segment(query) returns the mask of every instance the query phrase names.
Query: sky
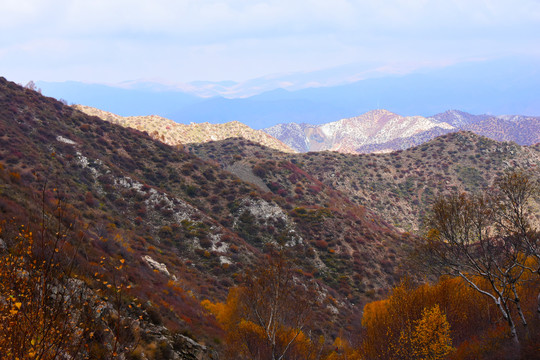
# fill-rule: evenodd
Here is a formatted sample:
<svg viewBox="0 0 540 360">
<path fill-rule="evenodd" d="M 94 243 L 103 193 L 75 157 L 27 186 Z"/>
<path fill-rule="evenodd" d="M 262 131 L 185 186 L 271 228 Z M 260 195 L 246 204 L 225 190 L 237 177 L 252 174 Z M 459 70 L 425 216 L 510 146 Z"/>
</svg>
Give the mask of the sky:
<svg viewBox="0 0 540 360">
<path fill-rule="evenodd" d="M 390 72 L 408 71 L 418 68 L 443 66 L 466 61 L 498 58 L 508 56 L 540 58 L 540 0 L 238 0 L 0 0 L 0 75 L 17 82 L 70 80 L 111 84 L 131 80 L 149 79 L 171 83 L 183 83 L 197 80 L 218 81 L 227 80 L 242 81 L 274 74 L 308 72 L 352 64 L 360 69 L 375 68 Z"/>
</svg>

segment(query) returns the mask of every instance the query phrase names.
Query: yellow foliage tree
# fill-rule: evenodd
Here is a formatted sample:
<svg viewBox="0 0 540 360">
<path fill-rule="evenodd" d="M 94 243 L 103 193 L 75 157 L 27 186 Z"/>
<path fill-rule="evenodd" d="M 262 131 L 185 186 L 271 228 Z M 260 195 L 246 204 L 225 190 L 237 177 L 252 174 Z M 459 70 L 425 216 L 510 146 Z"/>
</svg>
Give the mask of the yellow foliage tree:
<svg viewBox="0 0 540 360">
<path fill-rule="evenodd" d="M 294 281 L 294 272 L 290 265 L 281 255 L 267 261 L 245 277 L 243 286 L 232 288 L 229 293 L 226 303 L 213 303 L 208 300 L 203 300 L 202 305 L 214 315 L 226 333 L 226 356 L 235 359 L 278 360 L 286 359 L 293 360 L 304 360 L 315 359 L 320 353 L 324 340 L 313 340 L 304 332 L 311 319 L 315 303 L 316 295 L 309 290 Z"/>
<path fill-rule="evenodd" d="M 418 347 L 418 324 L 426 315 L 426 309 L 431 310 L 437 307 L 446 322 L 452 326 L 452 339 L 458 344 L 471 337 L 486 330 L 491 326 L 494 310 L 487 299 L 471 288 L 460 278 L 446 278 L 441 279 L 435 285 L 426 284 L 416 287 L 410 281 L 404 281 L 393 289 L 390 295 L 387 299 L 369 303 L 365 305 L 362 319 L 362 340 L 360 349 L 364 359 L 418 359 L 414 349 Z M 436 322 L 432 314 L 431 322 Z"/>
<path fill-rule="evenodd" d="M 450 334 L 450 326 L 444 313 L 442 313 L 438 305 L 436 305 L 430 309 L 425 308 L 422 313 L 422 317 L 417 323 L 414 330 L 411 343 L 414 356 L 419 360 L 436 360 L 443 359 L 453 351 L 452 340 Z"/>
<path fill-rule="evenodd" d="M 337 337 L 332 345 L 333 350 L 323 360 L 359 360 L 363 359 L 359 350 L 354 348 L 347 340 L 341 337 Z"/>
<path fill-rule="evenodd" d="M 84 345 L 92 335 L 93 317 L 90 310 L 90 304 L 83 299 L 83 289 L 74 280 L 68 281 L 69 268 L 62 266 L 55 258 L 59 250 L 58 246 L 43 247 L 35 243 L 33 233 L 21 226 L 18 236 L 10 240 L 12 244 L 0 254 L 0 359 L 57 359 L 62 354 L 84 359 Z M 53 245 L 59 245 L 59 240 Z"/>
<path fill-rule="evenodd" d="M 94 275 L 96 281 L 103 285 L 103 289 L 91 289 L 74 271 L 76 251 L 73 246 L 71 228 L 63 225 L 62 221 L 64 210 L 59 200 L 52 216 L 48 216 L 44 208 L 40 226 L 33 232 L 28 226 L 15 224 L 15 221 L 0 223 L 0 236 L 2 240 L 0 248 L 0 359 L 33 359 L 50 360 L 64 358 L 76 359 L 99 358 L 107 359 L 124 358 L 136 345 L 136 322 L 125 316 L 121 308 L 123 291 L 126 287 L 116 282 L 116 275 L 126 261 L 122 258 L 112 272 L 112 283 L 97 277 L 98 273 Z"/>
<path fill-rule="evenodd" d="M 531 202 L 540 195 L 540 181 L 535 173 L 517 169 L 506 172 L 495 181 L 493 187 L 477 194 L 459 193 L 439 197 L 434 203 L 426 220 L 427 235 L 420 252 L 427 266 L 444 273 L 460 276 L 474 290 L 491 300 L 507 324 L 511 334 L 515 357 L 519 356 L 521 342 L 515 318 L 519 317 L 526 334 L 528 333 L 528 324 L 518 289 L 528 282 L 527 273 L 540 275 L 540 231 L 532 220 L 536 212 Z M 535 260 L 532 265 L 529 259 Z"/>
</svg>

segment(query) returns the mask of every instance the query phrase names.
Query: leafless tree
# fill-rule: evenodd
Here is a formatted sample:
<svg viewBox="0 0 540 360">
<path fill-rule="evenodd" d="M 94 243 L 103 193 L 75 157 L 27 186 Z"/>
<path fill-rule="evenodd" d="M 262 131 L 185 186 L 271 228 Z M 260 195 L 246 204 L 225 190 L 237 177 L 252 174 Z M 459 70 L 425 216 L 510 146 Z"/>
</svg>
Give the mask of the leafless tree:
<svg viewBox="0 0 540 360">
<path fill-rule="evenodd" d="M 258 267 L 252 272 L 247 275 L 239 297 L 239 313 L 241 317 L 255 324 L 263 330 L 263 342 L 258 341 L 250 350 L 254 358 L 261 359 L 281 360 L 287 358 L 291 358 L 290 351 L 299 335 L 304 332 L 312 320 L 317 300 L 315 289 L 301 282 L 295 277 L 295 273 L 290 263 L 281 254 L 268 259 L 267 263 Z M 287 336 L 283 339 L 283 332 L 289 328 Z M 261 351 L 266 353 L 262 356 Z"/>
<path fill-rule="evenodd" d="M 520 345 L 513 313 L 515 309 L 525 329 L 528 323 L 521 308 L 518 287 L 527 279 L 524 275 L 528 271 L 539 273 L 538 232 L 531 223 L 528 203 L 538 192 L 537 180 L 533 179 L 532 175 L 522 170 L 516 170 L 507 173 L 495 181 L 494 187 L 483 193 L 474 195 L 463 193 L 438 198 L 434 204 L 426 222 L 427 228 L 426 240 L 422 248 L 422 253 L 431 266 L 461 277 L 473 288 L 493 300 L 510 329 L 514 343 L 518 349 Z"/>
<path fill-rule="evenodd" d="M 523 170 L 516 170 L 505 174 L 496 181 L 497 196 L 498 200 L 497 212 L 499 216 L 497 218 L 497 224 L 500 229 L 514 237 L 521 248 L 520 252 L 525 255 L 526 259 L 533 259 L 536 261 L 528 261 L 519 264 L 524 269 L 540 276 L 540 232 L 534 222 L 538 222 L 538 218 L 534 219 L 532 215 L 539 212 L 540 184 L 539 179 L 530 173 Z M 540 293 L 538 299 L 537 315 L 540 319 Z"/>
</svg>

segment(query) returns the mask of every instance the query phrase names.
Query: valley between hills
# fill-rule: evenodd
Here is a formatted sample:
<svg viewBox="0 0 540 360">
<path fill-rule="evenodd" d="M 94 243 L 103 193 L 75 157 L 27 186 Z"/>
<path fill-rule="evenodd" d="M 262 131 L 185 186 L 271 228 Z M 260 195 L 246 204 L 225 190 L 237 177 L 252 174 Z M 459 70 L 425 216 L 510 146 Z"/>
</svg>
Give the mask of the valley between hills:
<svg viewBox="0 0 540 360">
<path fill-rule="evenodd" d="M 382 109 L 324 125 L 282 124 L 260 131 L 239 123 L 183 125 L 157 116 L 123 117 L 81 105 L 69 106 L 0 77 L 0 277 L 0 327 L 0 355 L 32 359 L 29 353 L 53 359 L 52 352 L 74 359 L 241 359 L 260 358 L 281 352 L 283 359 L 450 359 L 537 358 L 540 323 L 536 311 L 539 286 L 537 247 L 501 252 L 513 254 L 512 280 L 501 294 L 510 310 L 500 315 L 497 305 L 456 277 L 440 277 L 444 267 L 426 263 L 428 240 L 440 239 L 433 229 L 433 211 L 444 195 L 504 192 L 505 176 L 512 170 L 524 175 L 537 192 L 540 163 L 540 117 L 472 115 L 453 110 L 430 117 L 404 117 Z M 519 234 L 537 246 L 540 222 L 540 200 L 533 191 L 523 208 L 523 233 L 510 233 L 507 220 L 486 227 L 489 239 L 521 239 Z M 520 313 L 529 325 L 517 326 L 515 337 L 506 322 L 512 316 L 517 323 Z M 268 316 L 274 320 L 265 327 L 256 321 Z M 433 343 L 438 357 L 423 354 Z M 437 340 L 424 340 L 423 335 L 436 333 Z M 51 329 L 34 336 L 29 329 Z M 251 318 L 244 314 L 251 309 L 258 309 Z M 477 286 L 488 289 L 484 279 Z"/>
</svg>

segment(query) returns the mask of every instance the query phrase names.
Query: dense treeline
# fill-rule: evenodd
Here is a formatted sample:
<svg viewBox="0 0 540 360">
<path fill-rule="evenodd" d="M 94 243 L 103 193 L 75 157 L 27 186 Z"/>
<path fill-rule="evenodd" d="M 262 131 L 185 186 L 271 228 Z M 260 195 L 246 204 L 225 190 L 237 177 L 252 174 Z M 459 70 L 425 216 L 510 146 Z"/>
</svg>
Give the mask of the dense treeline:
<svg viewBox="0 0 540 360">
<path fill-rule="evenodd" d="M 524 313 L 529 322 L 529 329 L 519 328 L 519 335 L 522 340 L 522 349 L 516 355 L 510 330 L 498 312 L 497 308 L 488 298 L 472 288 L 462 279 L 455 277 L 443 277 L 433 284 L 416 285 L 408 278 L 393 289 L 387 299 L 369 303 L 364 307 L 361 332 L 332 339 L 316 333 L 313 321 L 314 313 L 320 310 L 320 302 L 307 309 L 305 299 L 308 289 L 301 290 L 295 289 L 294 295 L 281 296 L 278 291 L 291 291 L 276 287 L 268 289 L 266 285 L 294 283 L 294 275 L 280 272 L 284 264 L 276 264 L 274 259 L 257 271 L 255 277 L 250 277 L 244 286 L 232 289 L 225 303 L 204 302 L 205 306 L 215 315 L 225 331 L 225 355 L 227 359 L 388 359 L 505 359 L 513 358 L 532 359 L 539 357 L 540 322 L 537 316 L 536 294 L 540 288 L 540 280 L 537 275 L 530 274 L 523 286 L 518 289 L 522 302 Z M 291 312 L 295 313 L 302 321 L 287 316 Z M 486 285 L 479 280 L 480 287 Z"/>
</svg>

